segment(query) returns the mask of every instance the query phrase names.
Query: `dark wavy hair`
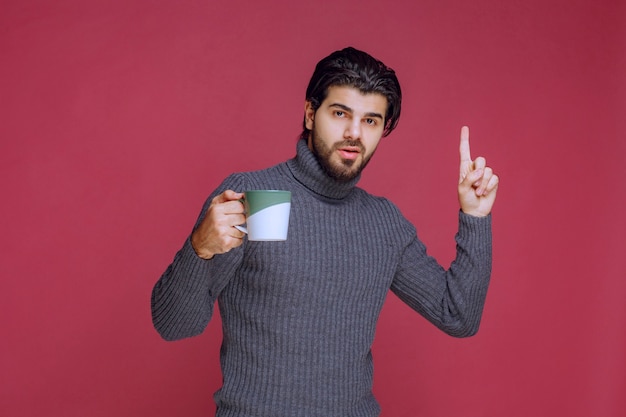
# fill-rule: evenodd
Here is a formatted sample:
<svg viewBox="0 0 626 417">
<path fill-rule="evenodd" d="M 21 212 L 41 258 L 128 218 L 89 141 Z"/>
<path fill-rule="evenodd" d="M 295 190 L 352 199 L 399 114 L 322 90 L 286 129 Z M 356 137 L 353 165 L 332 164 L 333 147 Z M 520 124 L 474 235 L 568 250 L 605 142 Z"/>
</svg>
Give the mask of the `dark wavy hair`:
<svg viewBox="0 0 626 417">
<path fill-rule="evenodd" d="M 377 93 L 387 97 L 387 108 L 385 116 L 385 125 L 382 137 L 388 136 L 396 127 L 400 116 L 402 95 L 400 86 L 394 70 L 365 52 L 356 49 L 351 46 L 333 53 L 319 61 L 311 78 L 306 91 L 306 101 L 311 102 L 313 109 L 317 110 L 327 96 L 329 87 L 336 86 L 349 86 L 359 89 L 363 94 Z M 301 137 L 306 138 L 310 132 L 306 127 L 306 119 L 303 123 L 303 132 Z"/>
</svg>

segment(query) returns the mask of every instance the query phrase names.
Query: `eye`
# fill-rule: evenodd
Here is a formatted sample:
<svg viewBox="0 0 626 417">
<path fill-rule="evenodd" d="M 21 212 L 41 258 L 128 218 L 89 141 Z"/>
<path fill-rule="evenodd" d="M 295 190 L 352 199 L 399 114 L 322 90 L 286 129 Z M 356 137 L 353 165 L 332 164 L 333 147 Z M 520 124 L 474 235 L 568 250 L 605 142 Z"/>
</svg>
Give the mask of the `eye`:
<svg viewBox="0 0 626 417">
<path fill-rule="evenodd" d="M 339 117 L 344 117 L 345 113 L 344 112 L 340 110 L 336 110 L 335 113 L 336 116 Z"/>
<path fill-rule="evenodd" d="M 376 120 L 371 118 L 369 118 L 365 120 L 365 123 L 372 126 L 376 125 Z"/>
</svg>

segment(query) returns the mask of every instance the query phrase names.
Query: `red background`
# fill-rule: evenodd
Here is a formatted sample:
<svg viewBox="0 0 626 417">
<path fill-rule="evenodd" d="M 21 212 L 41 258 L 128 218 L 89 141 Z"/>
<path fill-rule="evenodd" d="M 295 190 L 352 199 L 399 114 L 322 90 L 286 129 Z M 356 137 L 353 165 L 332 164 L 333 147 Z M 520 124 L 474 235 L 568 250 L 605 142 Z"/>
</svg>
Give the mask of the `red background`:
<svg viewBox="0 0 626 417">
<path fill-rule="evenodd" d="M 626 28 L 626 2 L 616 0 L 339 1 L 335 2 L 151 0 L 97 1 L 72 0 L 40 1 L 3 0 L 0 6 L 0 171 L 2 198 L 0 321 L 0 415 L 5 416 L 209 416 L 214 410 L 211 394 L 221 384 L 218 363 L 220 324 L 215 319 L 202 336 L 174 343 L 162 342 L 150 324 L 149 291 L 186 237 L 205 197 L 228 173 L 265 167 L 293 156 L 301 126 L 304 90 L 316 62 L 331 51 L 350 45 L 364 49 L 396 69 L 406 94 L 399 128 L 383 142 L 360 184 L 370 192 L 390 197 L 415 224 L 431 253 L 447 266 L 454 254 L 458 136 L 461 125 L 470 125 L 473 156 L 483 154 L 502 178 L 494 215 L 494 270 L 481 330 L 475 338 L 458 340 L 443 335 L 390 295 L 381 318 L 375 346 L 375 390 L 385 416 L 471 417 L 626 416 L 626 302 L 625 234 Z"/>
</svg>

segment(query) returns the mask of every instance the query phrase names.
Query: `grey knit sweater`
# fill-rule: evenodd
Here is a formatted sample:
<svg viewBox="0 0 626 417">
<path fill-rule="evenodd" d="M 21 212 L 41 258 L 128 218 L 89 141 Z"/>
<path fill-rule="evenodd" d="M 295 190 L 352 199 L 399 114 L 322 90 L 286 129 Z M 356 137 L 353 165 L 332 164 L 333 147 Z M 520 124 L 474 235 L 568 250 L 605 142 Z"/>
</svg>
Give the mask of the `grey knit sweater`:
<svg viewBox="0 0 626 417">
<path fill-rule="evenodd" d="M 389 289 L 404 302 L 446 333 L 458 337 L 471 336 L 478 330 L 491 271 L 491 219 L 470 217 L 460 212 L 456 259 L 447 271 L 428 255 L 414 228 L 389 200 L 371 195 L 356 186 L 358 179 L 346 184 L 340 184 L 326 176 L 304 141 L 299 140 L 295 158 L 265 170 L 230 175 L 207 200 L 197 221 L 202 220 L 211 198 L 224 190 L 283 189 L 292 191 L 292 208 L 287 242 L 246 242 L 241 246 L 207 261 L 196 256 L 188 238 L 152 291 L 152 313 L 154 326 L 165 340 L 175 340 L 200 334 L 209 323 L 217 299 L 223 326 L 223 338 L 220 358 L 224 385 L 215 395 L 218 417 L 371 417 L 379 415 L 380 408 L 372 393 L 373 367 L 371 349 L 378 317 Z"/>
</svg>

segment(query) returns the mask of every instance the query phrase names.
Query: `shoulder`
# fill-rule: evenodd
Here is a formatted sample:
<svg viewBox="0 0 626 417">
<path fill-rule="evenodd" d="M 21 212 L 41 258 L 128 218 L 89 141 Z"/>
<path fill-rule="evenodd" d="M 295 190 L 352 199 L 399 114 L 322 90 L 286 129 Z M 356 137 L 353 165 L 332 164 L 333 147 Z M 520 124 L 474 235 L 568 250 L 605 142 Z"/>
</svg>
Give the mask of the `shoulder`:
<svg viewBox="0 0 626 417">
<path fill-rule="evenodd" d="M 392 215 L 403 217 L 398 207 L 392 201 L 385 197 L 379 196 L 374 195 L 362 189 L 357 187 L 354 191 L 354 196 L 358 201 L 361 204 L 365 207 L 373 209 L 381 210 L 388 213 Z"/>
<path fill-rule="evenodd" d="M 356 188 L 354 193 L 360 208 L 371 216 L 378 218 L 398 234 L 405 235 L 412 237 L 416 235 L 416 231 L 414 226 L 403 214 L 397 205 L 388 198 L 371 194 L 360 188 Z"/>
<path fill-rule="evenodd" d="M 279 164 L 263 169 L 231 173 L 222 183 L 219 188 L 220 190 L 231 189 L 240 192 L 253 189 L 264 189 L 275 188 L 276 184 L 283 178 L 286 164 L 284 162 Z"/>
</svg>

